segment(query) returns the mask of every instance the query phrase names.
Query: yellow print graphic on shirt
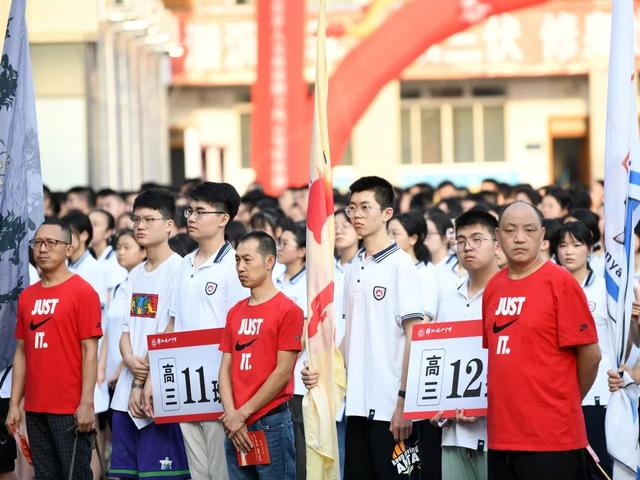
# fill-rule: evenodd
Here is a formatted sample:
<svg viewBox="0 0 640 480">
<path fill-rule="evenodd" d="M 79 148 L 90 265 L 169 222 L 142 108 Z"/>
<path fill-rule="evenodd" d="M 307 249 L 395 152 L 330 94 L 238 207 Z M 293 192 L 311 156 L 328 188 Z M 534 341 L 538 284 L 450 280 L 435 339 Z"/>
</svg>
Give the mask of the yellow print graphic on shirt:
<svg viewBox="0 0 640 480">
<path fill-rule="evenodd" d="M 154 318 L 156 317 L 158 302 L 158 294 L 133 293 L 131 298 L 130 315 L 133 317 L 139 317 Z"/>
</svg>

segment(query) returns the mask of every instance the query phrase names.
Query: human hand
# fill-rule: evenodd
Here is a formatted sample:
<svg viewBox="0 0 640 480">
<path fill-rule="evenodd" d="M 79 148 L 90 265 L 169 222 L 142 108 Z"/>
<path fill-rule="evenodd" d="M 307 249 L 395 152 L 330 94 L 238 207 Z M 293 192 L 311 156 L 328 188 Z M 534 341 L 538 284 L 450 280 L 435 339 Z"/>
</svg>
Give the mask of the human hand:
<svg viewBox="0 0 640 480">
<path fill-rule="evenodd" d="M 19 406 L 10 405 L 9 408 L 6 419 L 5 424 L 7 427 L 8 431 L 12 434 L 20 428 L 21 417 L 22 415 Z"/>
<path fill-rule="evenodd" d="M 248 434 L 248 430 L 246 425 L 243 425 L 241 429 L 237 431 L 233 437 L 230 437 L 230 439 L 234 445 L 237 451 L 247 453 L 253 448 L 253 445 Z"/>
<path fill-rule="evenodd" d="M 146 377 L 149 371 L 149 364 L 144 358 L 133 355 L 123 358 L 125 365 L 133 375 L 136 378 L 142 377 Z"/>
<path fill-rule="evenodd" d="M 389 430 L 392 434 L 396 442 L 407 440 L 411 434 L 412 430 L 412 424 L 411 420 L 406 420 L 403 415 L 404 409 L 404 399 L 399 397 L 393 414 L 390 422 L 390 426 Z"/>
<path fill-rule="evenodd" d="M 624 364 L 620 366 L 620 371 L 612 369 L 607 372 L 608 376 L 608 384 L 610 392 L 614 392 L 618 390 L 624 386 L 624 381 L 620 372 L 627 368 Z"/>
<path fill-rule="evenodd" d="M 77 427 L 79 432 L 90 432 L 95 430 L 95 416 L 93 404 L 80 403 L 75 412 L 74 417 Z"/>
<path fill-rule="evenodd" d="M 137 418 L 141 418 L 145 417 L 145 414 L 142 401 L 142 389 L 132 387 L 131 389 L 128 406 L 131 413 L 133 417 Z"/>
<path fill-rule="evenodd" d="M 478 417 L 474 416 L 468 416 L 464 415 L 464 409 L 456 409 L 456 421 L 462 423 L 474 423 L 477 421 Z"/>
<path fill-rule="evenodd" d="M 304 384 L 307 389 L 312 389 L 319 383 L 320 373 L 318 369 L 310 369 L 308 362 L 304 361 L 304 367 L 301 373 L 301 377 Z"/>
<path fill-rule="evenodd" d="M 145 384 L 142 394 L 142 400 L 143 408 L 145 413 L 149 418 L 154 418 L 153 401 L 152 381 L 148 378 Z"/>
<path fill-rule="evenodd" d="M 236 410 L 232 410 L 223 414 L 221 418 L 223 423 L 223 426 L 225 431 L 231 440 L 235 436 L 237 432 L 241 430 L 243 426 L 246 428 L 246 421 L 248 417 L 241 408 Z"/>
</svg>

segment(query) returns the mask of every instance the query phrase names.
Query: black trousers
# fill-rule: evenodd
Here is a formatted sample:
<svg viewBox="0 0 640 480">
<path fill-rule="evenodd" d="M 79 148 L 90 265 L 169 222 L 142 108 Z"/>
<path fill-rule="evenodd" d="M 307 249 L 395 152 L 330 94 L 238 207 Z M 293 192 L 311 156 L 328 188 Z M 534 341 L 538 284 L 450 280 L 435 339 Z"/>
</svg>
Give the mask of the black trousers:
<svg viewBox="0 0 640 480">
<path fill-rule="evenodd" d="M 26 412 L 26 424 L 33 460 L 35 478 L 39 480 L 67 480 L 71 469 L 74 441 L 76 437 L 74 415 L 66 415 Z M 93 477 L 90 464 L 92 451 L 91 442 L 91 433 L 78 433 L 77 441 L 73 480 L 92 480 Z"/>
<path fill-rule="evenodd" d="M 488 480 L 589 480 L 589 475 L 585 449 L 554 452 L 535 452 L 488 450 Z"/>
<path fill-rule="evenodd" d="M 421 478 L 421 474 L 420 429 L 414 424 L 413 433 L 407 442 L 395 442 L 389 429 L 390 422 L 371 420 L 364 417 L 348 416 L 347 420 L 345 442 L 345 480 L 391 480 L 395 479 L 410 480 L 417 480 Z"/>
<path fill-rule="evenodd" d="M 13 472 L 15 469 L 15 461 L 17 457 L 17 450 L 16 443 L 13 436 L 8 431 L 5 425 L 6 418 L 8 413 L 9 402 L 9 398 L 0 398 L 0 473 L 4 473 Z"/>
<path fill-rule="evenodd" d="M 605 424 L 606 406 L 582 406 L 585 420 L 587 435 L 589 443 L 600 459 L 600 465 L 610 477 L 612 476 L 613 464 L 612 460 L 608 453 L 607 448 L 605 429 Z M 596 469 L 595 465 L 590 461 L 588 462 L 592 478 L 601 478 Z"/>
</svg>

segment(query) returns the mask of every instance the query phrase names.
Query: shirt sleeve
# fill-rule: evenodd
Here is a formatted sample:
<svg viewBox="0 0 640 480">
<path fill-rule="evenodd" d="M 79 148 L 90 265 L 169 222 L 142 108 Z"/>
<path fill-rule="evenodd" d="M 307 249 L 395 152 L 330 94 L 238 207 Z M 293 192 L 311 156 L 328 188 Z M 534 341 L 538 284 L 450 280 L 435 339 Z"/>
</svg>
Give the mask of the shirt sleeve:
<svg viewBox="0 0 640 480">
<path fill-rule="evenodd" d="M 180 288 L 180 283 L 183 279 L 181 271 L 177 277 L 174 286 L 171 290 L 168 305 L 168 313 L 169 317 L 173 317 L 176 318 L 177 308 L 178 289 Z"/>
<path fill-rule="evenodd" d="M 490 288 L 490 282 L 485 288 L 482 297 L 482 320 L 483 324 L 482 331 L 482 346 L 484 349 L 488 349 L 488 339 L 486 333 L 486 323 L 488 317 L 486 313 L 486 307 L 489 300 L 488 300 L 491 294 L 492 288 Z"/>
<path fill-rule="evenodd" d="M 103 333 L 102 328 L 102 311 L 100 299 L 98 293 L 92 288 L 88 288 L 78 298 L 78 330 L 80 339 L 84 339 L 98 337 L 102 337 Z"/>
<path fill-rule="evenodd" d="M 221 341 L 219 347 L 219 351 L 226 353 L 231 353 L 232 338 L 231 340 L 232 332 L 231 325 L 233 316 L 236 308 L 231 308 L 228 313 L 227 316 L 225 328 L 221 338 Z"/>
<path fill-rule="evenodd" d="M 587 300 L 583 290 L 576 280 L 569 276 L 563 282 L 559 289 L 561 294 L 556 295 L 557 309 L 557 317 L 558 345 L 561 347 L 566 347 L 590 344 L 598 342 L 597 332 L 594 320 L 589 308 Z"/>
<path fill-rule="evenodd" d="M 295 304 L 285 311 L 285 312 L 280 322 L 278 332 L 278 351 L 298 351 L 302 350 L 302 344 L 301 340 L 303 329 L 304 319 L 302 309 Z"/>
<path fill-rule="evenodd" d="M 397 284 L 395 287 L 397 291 L 395 309 L 396 315 L 396 319 L 400 319 L 400 323 L 412 319 L 423 319 L 424 317 L 419 274 L 416 268 L 407 257 L 407 261 L 399 262 L 397 273 Z"/>
<path fill-rule="evenodd" d="M 131 312 L 131 305 L 132 301 L 131 290 L 131 278 L 130 278 L 120 286 L 123 290 L 122 293 L 124 300 L 122 306 L 122 333 L 129 333 L 129 323 Z"/>
</svg>

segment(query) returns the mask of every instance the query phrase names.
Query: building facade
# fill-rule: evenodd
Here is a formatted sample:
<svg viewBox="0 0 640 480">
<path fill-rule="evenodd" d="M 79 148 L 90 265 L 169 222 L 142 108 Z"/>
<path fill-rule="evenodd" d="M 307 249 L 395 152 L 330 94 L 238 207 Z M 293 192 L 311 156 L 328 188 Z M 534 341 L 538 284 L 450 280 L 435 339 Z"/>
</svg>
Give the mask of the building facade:
<svg viewBox="0 0 640 480">
<path fill-rule="evenodd" d="M 398 79 L 384 86 L 353 130 L 348 150 L 334 170 L 334 183 L 342 189 L 361 174 L 381 174 L 402 187 L 421 181 L 436 183 L 445 179 L 473 188 L 486 176 L 513 183 L 524 182 L 539 185 L 577 181 L 587 184 L 604 176 L 607 69 L 611 18 L 609 2 L 598 0 L 552 0 L 527 9 L 492 17 L 427 49 Z M 256 29 L 254 5 L 212 1 L 181 9 L 179 15 L 184 56 L 175 62 L 169 105 L 174 170 L 183 171 L 186 177 L 202 176 L 230 181 L 242 187 L 253 180 L 250 158 L 251 84 L 255 81 L 256 51 Z M 371 4 L 329 1 L 328 61 L 331 69 L 400 2 L 379 2 L 378 18 L 371 18 Z M 315 11 L 309 9 L 305 55 L 305 77 L 311 84 L 314 73 L 315 51 Z"/>
</svg>

